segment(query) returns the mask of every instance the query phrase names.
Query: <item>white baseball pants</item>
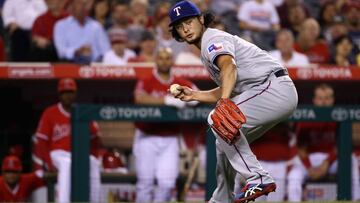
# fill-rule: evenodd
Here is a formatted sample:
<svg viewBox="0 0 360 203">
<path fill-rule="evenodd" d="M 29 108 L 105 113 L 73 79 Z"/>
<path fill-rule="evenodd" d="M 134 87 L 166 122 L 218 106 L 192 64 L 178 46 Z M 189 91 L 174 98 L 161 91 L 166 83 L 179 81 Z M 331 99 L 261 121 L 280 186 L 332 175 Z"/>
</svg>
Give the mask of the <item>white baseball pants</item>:
<svg viewBox="0 0 360 203">
<path fill-rule="evenodd" d="M 63 150 L 54 150 L 50 152 L 51 159 L 54 165 L 58 170 L 57 183 L 57 189 L 56 202 L 61 203 L 67 203 L 71 202 L 70 200 L 71 184 L 71 153 Z M 100 163 L 95 157 L 91 155 L 90 158 L 90 201 L 95 203 L 100 201 L 100 186 L 101 182 L 100 177 Z"/>
<path fill-rule="evenodd" d="M 137 190 L 136 201 L 137 203 L 160 202 L 168 202 L 171 198 L 171 192 L 175 186 L 179 171 L 179 150 L 178 135 L 165 136 L 153 135 L 148 135 L 136 128 L 135 134 L 133 152 L 135 159 L 135 165 L 137 176 L 137 182 L 136 186 Z M 155 191 L 155 178 L 157 181 L 157 188 Z"/>
</svg>

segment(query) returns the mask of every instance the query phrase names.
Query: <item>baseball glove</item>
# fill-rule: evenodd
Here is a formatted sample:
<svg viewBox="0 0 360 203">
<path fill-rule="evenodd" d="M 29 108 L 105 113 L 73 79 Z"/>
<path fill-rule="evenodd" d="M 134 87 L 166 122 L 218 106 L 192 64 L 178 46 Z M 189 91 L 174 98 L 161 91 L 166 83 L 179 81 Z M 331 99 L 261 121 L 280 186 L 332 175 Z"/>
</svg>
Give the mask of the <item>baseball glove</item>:
<svg viewBox="0 0 360 203">
<path fill-rule="evenodd" d="M 230 145 L 234 144 L 240 137 L 239 129 L 241 128 L 242 124 L 246 122 L 246 119 L 244 115 L 240 110 L 237 105 L 235 105 L 230 99 L 226 99 L 222 98 L 217 102 L 217 104 L 213 113 L 211 116 L 213 123 L 211 127 L 222 139 Z"/>
</svg>

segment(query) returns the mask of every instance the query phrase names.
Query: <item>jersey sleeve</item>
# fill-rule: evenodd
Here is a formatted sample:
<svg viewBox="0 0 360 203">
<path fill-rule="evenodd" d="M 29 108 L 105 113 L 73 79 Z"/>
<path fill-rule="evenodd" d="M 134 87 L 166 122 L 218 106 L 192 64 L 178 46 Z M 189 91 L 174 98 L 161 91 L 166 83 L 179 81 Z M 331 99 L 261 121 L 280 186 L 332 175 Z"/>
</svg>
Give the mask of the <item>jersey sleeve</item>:
<svg viewBox="0 0 360 203">
<path fill-rule="evenodd" d="M 38 139 L 46 140 L 50 140 L 50 137 L 52 133 L 51 127 L 50 112 L 47 110 L 45 110 L 41 117 L 35 134 Z"/>
<path fill-rule="evenodd" d="M 212 64 L 215 64 L 215 60 L 217 56 L 222 55 L 229 55 L 235 58 L 235 48 L 234 43 L 233 43 L 224 37 L 220 36 L 219 37 L 215 37 L 209 40 L 206 47 L 205 54 L 206 56 Z"/>
<path fill-rule="evenodd" d="M 49 110 L 45 110 L 40 119 L 37 130 L 36 131 L 35 136 L 33 139 L 33 160 L 35 164 L 35 169 L 42 169 L 45 167 L 46 169 L 51 171 L 54 170 L 54 167 L 51 160 L 50 155 L 50 140 L 52 133 L 52 128 L 50 116 L 50 112 Z"/>
<path fill-rule="evenodd" d="M 38 139 L 35 135 L 33 138 L 33 147 L 32 151 L 33 169 L 36 170 L 41 170 L 45 169 L 51 171 L 52 171 L 55 169 L 52 163 L 52 161 L 50 157 L 50 143 L 48 140 L 40 139 Z"/>
</svg>

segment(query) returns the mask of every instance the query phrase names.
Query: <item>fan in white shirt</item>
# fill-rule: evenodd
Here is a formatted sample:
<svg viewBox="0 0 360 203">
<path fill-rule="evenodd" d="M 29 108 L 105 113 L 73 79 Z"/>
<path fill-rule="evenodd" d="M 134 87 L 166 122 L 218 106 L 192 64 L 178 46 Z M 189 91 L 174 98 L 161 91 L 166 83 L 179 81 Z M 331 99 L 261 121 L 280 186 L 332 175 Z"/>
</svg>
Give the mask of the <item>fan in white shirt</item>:
<svg viewBox="0 0 360 203">
<path fill-rule="evenodd" d="M 11 27 L 16 25 L 16 26 L 24 30 L 31 30 L 33 24 L 36 18 L 47 10 L 47 7 L 44 1 L 45 0 L 6 0 L 4 4 L 3 9 L 2 15 L 5 28 L 6 27 L 10 27 L 10 29 L 15 29 Z"/>
<path fill-rule="evenodd" d="M 240 22 L 240 28 L 251 31 L 258 32 L 270 30 L 279 30 L 279 17 L 274 5 L 266 0 L 250 0 L 252 1 L 247 1 L 242 4 L 239 9 L 237 18 Z"/>
<path fill-rule="evenodd" d="M 284 30 L 279 31 L 276 38 L 276 46 L 277 50 L 271 51 L 269 52 L 271 56 L 272 56 L 280 61 L 284 66 L 291 67 L 310 67 L 309 61 L 307 56 L 298 52 L 297 52 L 293 49 L 294 39 L 292 32 L 286 29 L 282 29 Z"/>
<path fill-rule="evenodd" d="M 36 18 L 48 10 L 44 0 L 5 0 L 1 13 L 4 26 L 8 34 L 9 48 L 9 59 L 12 61 L 18 61 L 20 62 L 29 61 L 29 56 L 31 45 L 30 36 L 30 31 Z"/>
<path fill-rule="evenodd" d="M 111 43 L 112 49 L 105 53 L 103 58 L 102 63 L 108 65 L 126 65 L 128 61 L 129 58 L 132 58 L 136 56 L 135 52 L 133 50 L 126 48 L 128 39 L 127 32 L 124 30 L 120 28 L 114 28 L 109 31 L 109 36 Z"/>
</svg>

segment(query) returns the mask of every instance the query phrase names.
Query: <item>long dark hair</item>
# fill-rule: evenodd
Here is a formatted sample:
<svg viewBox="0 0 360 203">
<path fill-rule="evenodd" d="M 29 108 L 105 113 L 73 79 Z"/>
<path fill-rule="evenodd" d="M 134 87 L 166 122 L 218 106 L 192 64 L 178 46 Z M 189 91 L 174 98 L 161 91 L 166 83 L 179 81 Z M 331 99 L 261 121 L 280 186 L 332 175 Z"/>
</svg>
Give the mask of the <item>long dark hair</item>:
<svg viewBox="0 0 360 203">
<path fill-rule="evenodd" d="M 204 19 L 204 26 L 207 28 L 211 26 L 213 24 L 215 17 L 211 12 L 207 12 L 203 14 L 202 15 Z M 176 24 L 174 25 L 170 28 L 170 31 L 174 39 L 179 42 L 184 42 L 184 41 L 180 36 L 176 30 L 175 25 L 176 27 Z M 185 20 L 189 18 L 195 17 L 193 16 L 186 18 L 183 19 Z M 198 16 L 196 17 L 201 17 L 199 16 Z"/>
</svg>

